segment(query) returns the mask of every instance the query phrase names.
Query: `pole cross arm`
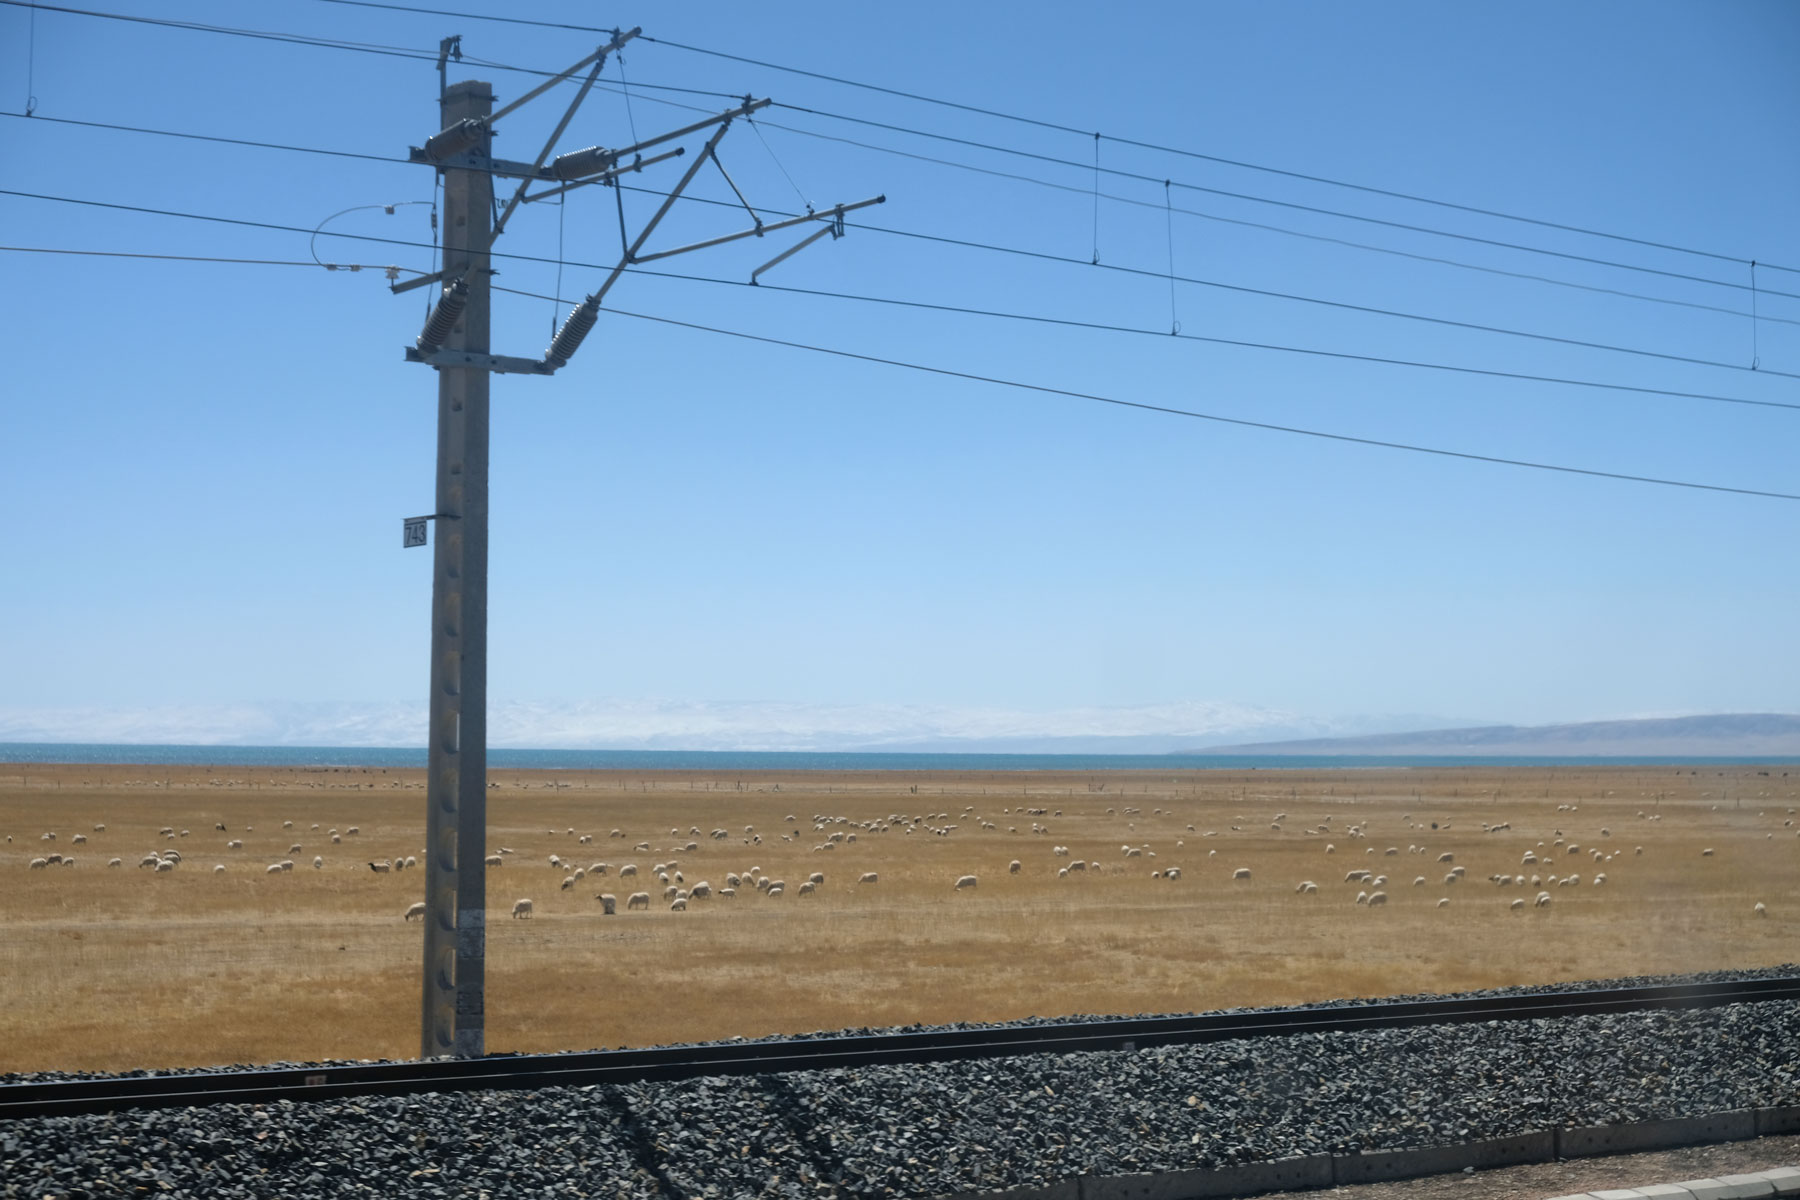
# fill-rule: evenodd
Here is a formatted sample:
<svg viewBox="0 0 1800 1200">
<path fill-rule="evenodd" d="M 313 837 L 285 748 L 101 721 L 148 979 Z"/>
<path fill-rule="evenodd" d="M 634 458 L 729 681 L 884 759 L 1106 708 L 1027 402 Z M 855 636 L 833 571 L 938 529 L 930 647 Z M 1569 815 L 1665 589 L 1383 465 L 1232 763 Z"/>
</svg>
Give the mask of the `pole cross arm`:
<svg viewBox="0 0 1800 1200">
<path fill-rule="evenodd" d="M 423 350 L 416 347 L 407 347 L 405 353 L 406 361 L 423 363 L 436 367 L 470 368 L 500 374 L 512 373 L 517 374 L 548 375 L 555 369 L 541 360 L 527 359 L 514 356 L 495 355 L 472 351 L 438 348 Z"/>
<path fill-rule="evenodd" d="M 832 227 L 820 232 L 841 232 L 841 221 L 844 214 L 874 205 L 885 203 L 885 194 L 853 203 L 837 205 L 830 209 L 752 228 L 668 250 L 633 257 L 632 263 L 645 263 L 750 237 L 760 237 L 772 232 L 816 221 L 832 222 Z M 760 269 L 765 270 L 780 258 Z"/>
</svg>

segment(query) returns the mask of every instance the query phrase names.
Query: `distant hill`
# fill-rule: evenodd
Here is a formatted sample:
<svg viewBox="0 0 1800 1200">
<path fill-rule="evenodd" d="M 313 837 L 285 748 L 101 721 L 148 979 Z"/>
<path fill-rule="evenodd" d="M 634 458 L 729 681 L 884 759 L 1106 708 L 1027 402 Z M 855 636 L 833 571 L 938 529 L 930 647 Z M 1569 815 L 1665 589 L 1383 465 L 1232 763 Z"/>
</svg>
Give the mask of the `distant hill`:
<svg viewBox="0 0 1800 1200">
<path fill-rule="evenodd" d="M 1800 757 L 1800 714 L 1722 714 L 1704 716 L 1593 722 L 1539 726 L 1491 726 L 1339 738 L 1326 738 L 1206 747 L 1193 753 L 1270 755 L 1477 756 Z"/>
</svg>

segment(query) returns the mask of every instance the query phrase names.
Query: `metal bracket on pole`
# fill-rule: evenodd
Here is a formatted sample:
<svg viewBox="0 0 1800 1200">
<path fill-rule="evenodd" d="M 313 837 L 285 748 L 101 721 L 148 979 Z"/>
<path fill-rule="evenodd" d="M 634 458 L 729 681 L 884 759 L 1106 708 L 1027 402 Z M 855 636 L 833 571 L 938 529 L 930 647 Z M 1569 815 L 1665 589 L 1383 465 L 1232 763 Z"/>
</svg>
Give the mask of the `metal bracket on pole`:
<svg viewBox="0 0 1800 1200">
<path fill-rule="evenodd" d="M 423 363 L 436 367 L 464 367 L 485 370 L 495 373 L 540 374 L 547 375 L 553 373 L 554 369 L 537 360 L 467 351 L 439 348 L 429 352 L 422 352 L 415 347 L 406 347 L 405 354 L 406 361 Z"/>
</svg>

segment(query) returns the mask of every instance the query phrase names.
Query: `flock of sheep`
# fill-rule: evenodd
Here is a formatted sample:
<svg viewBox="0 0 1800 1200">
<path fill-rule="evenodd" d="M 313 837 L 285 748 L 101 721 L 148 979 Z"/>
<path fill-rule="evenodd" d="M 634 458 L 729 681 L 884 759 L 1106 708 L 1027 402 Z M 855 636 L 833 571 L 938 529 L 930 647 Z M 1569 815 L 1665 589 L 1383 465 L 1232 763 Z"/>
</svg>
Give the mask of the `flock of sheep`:
<svg viewBox="0 0 1800 1200">
<path fill-rule="evenodd" d="M 765 844 L 754 826 L 745 825 L 741 832 L 671 828 L 665 850 L 614 827 L 605 839 L 631 845 L 629 856 L 669 855 L 642 870 L 634 860 L 614 864 L 591 857 L 581 866 L 569 848 L 541 858 L 560 878 L 559 891 L 571 891 L 600 879 L 643 887 L 653 878 L 657 889 L 595 892 L 601 915 L 616 915 L 623 892 L 626 911 L 647 911 L 657 902 L 674 913 L 745 894 L 771 900 L 787 895 L 788 882 L 755 864 L 736 870 L 714 869 L 719 886 L 704 878 L 688 883 L 694 856 L 710 854 L 721 843 L 754 849 Z M 1570 826 L 1542 838 L 1517 838 L 1509 821 L 1481 824 L 1481 858 L 1503 864 L 1484 878 L 1512 914 L 1551 906 L 1555 889 L 1602 887 L 1644 854 L 1644 846 L 1616 847 L 1609 827 L 1594 828 L 1592 841 L 1575 831 L 1577 806 L 1560 805 L 1557 820 Z M 1468 870 L 1449 849 L 1433 852 L 1428 843 L 1451 833 L 1451 821 L 1429 822 L 1402 815 L 1406 844 L 1379 845 L 1367 820 L 1347 822 L 1329 815 L 1302 824 L 1279 812 L 1265 819 L 1269 833 L 1315 839 L 1320 857 L 1358 853 L 1372 865 L 1351 867 L 1343 876 L 1343 895 L 1355 887 L 1354 904 L 1372 909 L 1388 906 L 1402 890 L 1469 891 Z M 814 813 L 808 826 L 790 813 L 777 837 L 789 848 L 829 856 L 880 835 L 927 836 L 965 842 L 1009 835 L 1045 839 L 1063 812 L 1042 807 L 1005 807 L 991 820 L 969 805 L 954 819 L 946 812 L 861 819 Z M 1007 862 L 1006 875 L 1053 877 L 1059 881 L 1113 874 L 1178 884 L 1188 872 L 1216 866 L 1229 888 L 1254 883 L 1251 866 L 1216 862 L 1227 837 L 1189 822 L 1172 840 L 1135 837 L 1121 844 L 1114 865 L 1073 855 L 1068 845 L 1038 841 L 1045 848 Z M 185 861 L 178 846 L 192 831 L 165 825 L 156 835 L 166 844 L 135 859 L 139 869 L 171 874 Z M 1147 820 L 1139 808 L 1108 808 L 1104 812 L 1134 834 L 1140 820 L 1172 831 L 1180 828 L 1173 810 L 1155 809 Z M 374 874 L 396 874 L 418 868 L 421 853 L 363 861 Z M 306 854 L 297 840 L 263 871 L 273 876 L 293 871 Z M 31 858 L 30 870 L 75 867 L 79 855 L 57 852 Z M 545 834 L 578 852 L 599 835 L 568 829 Z M 811 871 L 793 889 L 797 898 L 818 895 L 827 883 L 825 871 Z M 356 825 L 324 830 L 314 823 L 310 830 L 336 847 L 361 833 Z M 221 821 L 213 826 L 229 856 L 244 854 L 244 842 Z M 981 883 L 976 873 L 956 873 L 943 877 L 951 892 L 974 891 Z M 1443 871 L 1439 888 L 1429 888 L 1431 875 L 1400 870 L 1402 856 Z M 485 857 L 490 869 L 528 859 L 502 845 Z M 1322 895 L 1320 883 L 1302 878 L 1291 891 L 1302 898 Z M 522 897 L 511 908 L 514 919 L 535 916 L 534 901 Z M 875 885 L 881 876 L 874 870 L 852 873 L 858 885 Z M 414 903 L 402 913 L 405 920 L 426 916 L 426 904 Z M 90 845 L 90 834 L 76 833 L 67 839 L 71 850 Z M 1228 832 L 1242 835 L 1251 821 L 1239 815 Z M 58 833 L 47 830 L 39 839 L 47 845 L 58 842 Z M 324 855 L 314 854 L 310 866 L 324 870 Z M 1751 909 L 1760 918 L 1769 914 L 1760 900 Z M 1655 823 L 1661 815 L 1639 812 L 1639 819 Z M 126 859 L 115 855 L 105 865 L 120 868 Z M 1450 894 L 1442 894 L 1434 906 L 1449 907 Z M 94 838 L 107 833 L 104 823 L 93 825 Z M 222 861 L 211 868 L 216 875 L 228 871 Z M 1150 864 L 1159 854 L 1175 863 Z M 1467 830 L 1458 836 L 1467 854 Z M 1792 828 L 1794 808 L 1784 826 Z"/>
</svg>

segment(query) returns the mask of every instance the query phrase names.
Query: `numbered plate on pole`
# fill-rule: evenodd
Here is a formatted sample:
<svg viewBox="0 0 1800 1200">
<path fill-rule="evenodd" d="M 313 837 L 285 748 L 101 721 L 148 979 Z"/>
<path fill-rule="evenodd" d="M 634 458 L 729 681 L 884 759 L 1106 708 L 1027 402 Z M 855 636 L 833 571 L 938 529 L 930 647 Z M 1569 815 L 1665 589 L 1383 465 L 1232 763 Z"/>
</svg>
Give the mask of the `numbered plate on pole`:
<svg viewBox="0 0 1800 1200">
<path fill-rule="evenodd" d="M 425 517 L 403 518 L 403 548 L 421 547 L 427 545 L 428 539 L 427 531 L 429 518 Z"/>
</svg>

